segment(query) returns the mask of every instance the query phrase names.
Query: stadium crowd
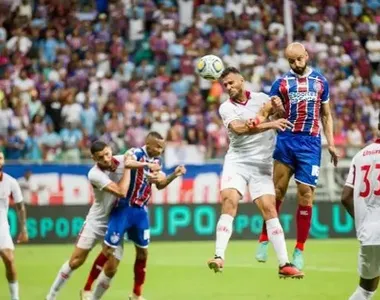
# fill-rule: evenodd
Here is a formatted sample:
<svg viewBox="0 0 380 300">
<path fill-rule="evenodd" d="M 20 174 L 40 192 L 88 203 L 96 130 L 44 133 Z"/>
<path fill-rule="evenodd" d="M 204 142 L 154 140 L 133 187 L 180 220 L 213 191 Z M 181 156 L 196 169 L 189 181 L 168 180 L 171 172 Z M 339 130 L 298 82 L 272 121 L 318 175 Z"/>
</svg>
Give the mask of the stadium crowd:
<svg viewBox="0 0 380 300">
<path fill-rule="evenodd" d="M 227 98 L 220 83 L 203 80 L 194 74 L 195 61 L 200 56 L 211 53 L 222 57 L 226 65 L 236 66 L 243 72 L 247 81 L 247 89 L 268 92 L 272 82 L 289 68 L 283 52 L 287 42 L 282 0 L 263 1 L 255 0 L 97 0 L 15 0 L 3 1 L 0 18 L 0 148 L 4 148 L 7 159 L 60 160 L 75 162 L 89 157 L 89 144 L 95 139 L 100 138 L 115 147 L 117 151 L 143 145 L 145 134 L 150 130 L 158 131 L 172 143 L 204 145 L 210 158 L 223 157 L 227 146 L 227 137 L 218 115 L 218 105 Z M 335 141 L 338 146 L 360 146 L 374 138 L 380 107 L 380 2 L 376 0 L 312 0 L 306 5 L 300 0 L 292 2 L 294 39 L 304 43 L 310 55 L 310 65 L 323 73 L 329 81 L 335 125 Z"/>
</svg>

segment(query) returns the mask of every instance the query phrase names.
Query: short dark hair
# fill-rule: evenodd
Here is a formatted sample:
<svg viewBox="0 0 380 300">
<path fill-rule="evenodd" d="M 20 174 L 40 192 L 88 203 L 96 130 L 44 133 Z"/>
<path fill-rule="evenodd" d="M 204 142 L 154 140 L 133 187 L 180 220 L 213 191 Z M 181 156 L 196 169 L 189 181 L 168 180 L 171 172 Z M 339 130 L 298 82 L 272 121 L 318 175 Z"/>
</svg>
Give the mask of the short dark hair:
<svg viewBox="0 0 380 300">
<path fill-rule="evenodd" d="M 92 155 L 93 155 L 98 152 L 102 151 L 108 146 L 105 142 L 98 140 L 96 141 L 94 141 L 91 146 L 90 150 Z"/>
<path fill-rule="evenodd" d="M 236 74 L 241 74 L 239 70 L 235 67 L 231 66 L 226 68 L 225 68 L 220 77 L 220 79 L 224 79 L 225 77 L 231 73 Z"/>
<path fill-rule="evenodd" d="M 152 131 L 148 133 L 147 138 L 151 137 L 162 140 L 164 139 L 162 135 L 159 133 L 155 131 Z"/>
</svg>

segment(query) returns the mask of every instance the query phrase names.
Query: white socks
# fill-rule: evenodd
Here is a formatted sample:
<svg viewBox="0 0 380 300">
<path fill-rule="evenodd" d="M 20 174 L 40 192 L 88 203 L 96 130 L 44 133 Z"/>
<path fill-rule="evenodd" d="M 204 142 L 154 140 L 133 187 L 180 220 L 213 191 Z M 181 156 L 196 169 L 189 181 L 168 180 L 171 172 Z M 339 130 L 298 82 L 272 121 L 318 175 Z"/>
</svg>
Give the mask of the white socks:
<svg viewBox="0 0 380 300">
<path fill-rule="evenodd" d="M 231 216 L 227 214 L 222 214 L 219 219 L 216 229 L 216 244 L 215 255 L 224 259 L 225 255 L 225 252 L 230 238 L 232 234 L 233 226 L 233 222 L 234 218 Z"/>
<path fill-rule="evenodd" d="M 98 278 L 97 283 L 94 289 L 93 296 L 93 300 L 97 300 L 101 299 L 101 298 L 107 290 L 109 288 L 112 278 L 109 277 L 104 274 L 104 271 L 102 271 Z"/>
<path fill-rule="evenodd" d="M 269 241 L 272 243 L 277 256 L 278 261 L 280 266 L 282 266 L 289 262 L 288 256 L 283 229 L 278 218 L 272 218 L 274 219 L 267 220 L 266 223 L 267 230 Z"/>
<path fill-rule="evenodd" d="M 11 296 L 11 300 L 19 300 L 19 288 L 17 280 L 16 282 L 9 283 L 9 289 Z"/>
<path fill-rule="evenodd" d="M 376 292 L 371 292 L 363 289 L 362 287 L 358 286 L 356 290 L 353 294 L 349 299 L 350 300 L 368 300 L 372 299 L 372 298 L 375 293 Z"/>
<path fill-rule="evenodd" d="M 69 263 L 68 261 L 64 263 L 59 271 L 57 276 L 50 290 L 49 295 L 55 295 L 61 288 L 66 282 L 69 278 L 71 274 L 74 271 L 70 268 Z"/>
</svg>

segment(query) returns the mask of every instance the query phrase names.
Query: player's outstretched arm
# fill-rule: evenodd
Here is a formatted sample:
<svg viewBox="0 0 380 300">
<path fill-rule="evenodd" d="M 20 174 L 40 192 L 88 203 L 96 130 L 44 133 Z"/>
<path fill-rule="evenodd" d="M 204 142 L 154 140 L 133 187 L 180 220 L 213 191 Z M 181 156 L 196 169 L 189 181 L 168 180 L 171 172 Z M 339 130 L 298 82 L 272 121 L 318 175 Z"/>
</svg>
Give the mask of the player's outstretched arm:
<svg viewBox="0 0 380 300">
<path fill-rule="evenodd" d="M 167 176 L 163 175 L 159 178 L 157 180 L 155 183 L 156 187 L 160 190 L 165 188 L 173 181 L 178 177 L 182 176 L 182 175 L 186 174 L 186 168 L 182 165 L 178 166 L 177 166 L 173 173 Z"/>
<path fill-rule="evenodd" d="M 331 162 L 335 165 L 333 166 L 337 166 L 339 156 L 336 148 L 335 147 L 333 133 L 333 121 L 330 107 L 329 102 L 325 102 L 327 103 L 322 103 L 321 112 L 321 119 L 323 127 L 323 130 L 327 140 L 328 145 L 328 149 L 330 153 L 331 157 Z"/>
<path fill-rule="evenodd" d="M 148 167 L 152 172 L 156 172 L 161 170 L 161 166 L 160 165 L 156 163 L 142 162 L 137 161 L 135 157 L 127 152 L 125 155 L 126 160 L 125 163 L 125 167 L 129 169 L 140 169 L 146 167 Z"/>
<path fill-rule="evenodd" d="M 343 205 L 352 218 L 354 218 L 354 207 L 353 192 L 353 188 L 349 186 L 345 185 L 343 189 L 341 200 L 342 205 Z"/>
</svg>

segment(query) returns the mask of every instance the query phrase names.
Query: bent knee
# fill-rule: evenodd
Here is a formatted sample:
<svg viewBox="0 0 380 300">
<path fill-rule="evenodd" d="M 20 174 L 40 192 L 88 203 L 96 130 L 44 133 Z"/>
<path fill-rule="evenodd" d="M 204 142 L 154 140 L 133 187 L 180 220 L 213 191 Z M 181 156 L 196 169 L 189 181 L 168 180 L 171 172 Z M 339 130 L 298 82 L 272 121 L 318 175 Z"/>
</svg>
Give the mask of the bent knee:
<svg viewBox="0 0 380 300">
<path fill-rule="evenodd" d="M 233 190 L 231 191 L 227 191 L 222 193 L 222 214 L 228 214 L 232 216 L 235 216 L 237 211 L 238 203 L 241 197 L 239 193 L 237 191 Z"/>
<path fill-rule="evenodd" d="M 312 205 L 313 200 L 314 196 L 314 190 L 312 187 L 303 185 L 299 185 L 298 190 L 298 201 L 300 205 L 304 206 L 308 206 Z"/>
<path fill-rule="evenodd" d="M 14 257 L 13 253 L 9 252 L 10 253 L 4 253 L 3 252 L 2 257 L 4 264 L 6 267 L 7 268 L 11 267 L 14 263 Z"/>
</svg>

